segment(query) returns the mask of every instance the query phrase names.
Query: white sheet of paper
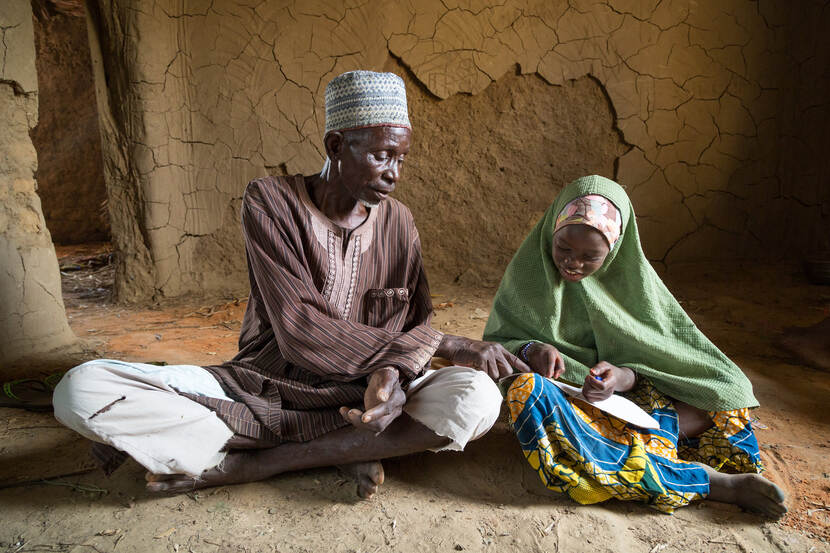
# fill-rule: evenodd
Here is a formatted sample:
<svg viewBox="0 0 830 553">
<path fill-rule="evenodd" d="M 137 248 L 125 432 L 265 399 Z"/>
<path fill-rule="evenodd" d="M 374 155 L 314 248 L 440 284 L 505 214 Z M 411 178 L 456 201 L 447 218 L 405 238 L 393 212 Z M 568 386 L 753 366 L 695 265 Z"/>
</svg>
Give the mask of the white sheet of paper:
<svg viewBox="0 0 830 553">
<path fill-rule="evenodd" d="M 595 402 L 591 402 L 585 399 L 581 392 L 581 388 L 577 388 L 568 384 L 548 378 L 548 380 L 559 388 L 569 396 L 583 400 L 606 413 L 639 427 L 650 429 L 658 429 L 659 425 L 657 421 L 636 404 L 629 400 L 617 394 L 613 394 L 607 399 Z"/>
</svg>

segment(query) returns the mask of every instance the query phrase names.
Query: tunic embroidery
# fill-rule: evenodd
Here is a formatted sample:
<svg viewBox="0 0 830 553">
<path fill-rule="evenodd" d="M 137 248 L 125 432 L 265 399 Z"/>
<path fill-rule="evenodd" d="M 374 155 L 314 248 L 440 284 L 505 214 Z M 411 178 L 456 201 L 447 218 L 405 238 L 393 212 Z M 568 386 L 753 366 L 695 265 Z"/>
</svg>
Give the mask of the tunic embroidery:
<svg viewBox="0 0 830 553">
<path fill-rule="evenodd" d="M 324 296 L 327 300 L 331 301 L 336 275 L 336 241 L 334 233 L 331 229 L 327 231 L 328 238 L 327 242 L 328 260 L 328 272 L 324 289 Z"/>
<path fill-rule="evenodd" d="M 353 252 L 351 266 L 351 273 L 345 306 L 342 313 L 344 318 L 348 318 L 351 308 L 358 271 L 360 259 L 361 247 L 361 237 L 356 235 L 353 247 Z"/>
</svg>

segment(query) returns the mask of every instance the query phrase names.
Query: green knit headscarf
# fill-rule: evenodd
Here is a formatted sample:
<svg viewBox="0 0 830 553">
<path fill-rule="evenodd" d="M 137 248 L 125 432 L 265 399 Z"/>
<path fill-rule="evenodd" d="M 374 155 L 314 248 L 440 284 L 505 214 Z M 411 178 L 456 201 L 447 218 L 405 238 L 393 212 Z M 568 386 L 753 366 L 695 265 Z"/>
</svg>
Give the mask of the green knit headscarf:
<svg viewBox="0 0 830 553">
<path fill-rule="evenodd" d="M 501 343 L 514 354 L 528 341 L 536 341 L 554 345 L 562 354 L 566 368 L 562 379 L 581 386 L 590 368 L 600 361 L 627 367 L 648 378 L 665 394 L 706 411 L 718 411 L 758 406 L 748 379 L 692 322 L 652 268 L 641 248 L 633 207 L 625 191 L 614 181 L 595 175 L 578 179 L 565 187 L 524 241 L 510 263 L 498 289 L 484 333 L 484 339 Z M 569 282 L 562 278 L 552 260 L 552 241 L 556 217 L 570 201 L 587 194 L 597 194 L 611 200 L 622 216 L 622 232 L 599 270 L 578 282 Z"/>
</svg>

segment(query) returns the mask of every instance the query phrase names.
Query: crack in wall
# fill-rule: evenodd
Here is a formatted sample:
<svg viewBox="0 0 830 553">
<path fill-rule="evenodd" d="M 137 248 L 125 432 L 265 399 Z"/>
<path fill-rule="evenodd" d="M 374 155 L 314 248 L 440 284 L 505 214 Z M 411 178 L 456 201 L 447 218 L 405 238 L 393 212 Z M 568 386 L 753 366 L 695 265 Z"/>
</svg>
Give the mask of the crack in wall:
<svg viewBox="0 0 830 553">
<path fill-rule="evenodd" d="M 4 76 L 6 67 L 6 58 L 8 50 L 8 47 L 5 40 L 6 30 L 14 28 L 20 25 L 13 25 L 11 26 L 0 26 L 0 43 L 2 43 L 2 51 L 3 49 L 2 61 L 0 61 L 0 76 Z"/>
<path fill-rule="evenodd" d="M 7 31 L 20 28 L 20 24 L 0 26 L 0 45 L 2 45 L 2 57 L 0 60 L 0 83 L 11 87 L 16 95 L 22 95 L 27 96 L 32 95 L 36 95 L 36 92 L 25 90 L 23 84 L 16 79 L 7 77 L 7 56 L 10 48 L 6 41 L 6 35 Z"/>
</svg>

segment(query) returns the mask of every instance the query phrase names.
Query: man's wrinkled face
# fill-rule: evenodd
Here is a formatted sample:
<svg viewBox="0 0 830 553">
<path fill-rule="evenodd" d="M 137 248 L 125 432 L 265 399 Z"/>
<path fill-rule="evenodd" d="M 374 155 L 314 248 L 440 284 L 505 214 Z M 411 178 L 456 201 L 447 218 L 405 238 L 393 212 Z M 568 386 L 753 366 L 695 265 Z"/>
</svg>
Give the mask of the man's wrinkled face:
<svg viewBox="0 0 830 553">
<path fill-rule="evenodd" d="M 394 190 L 400 178 L 404 160 L 410 149 L 411 131 L 407 128 L 383 126 L 343 132 L 344 142 L 336 162 L 344 186 L 354 198 L 368 207 L 375 207 Z"/>
<path fill-rule="evenodd" d="M 577 282 L 597 271 L 603 264 L 610 250 L 608 243 L 600 232 L 595 228 L 582 224 L 571 224 L 561 228 L 553 235 L 553 261 L 563 278 L 569 281 Z"/>
</svg>

